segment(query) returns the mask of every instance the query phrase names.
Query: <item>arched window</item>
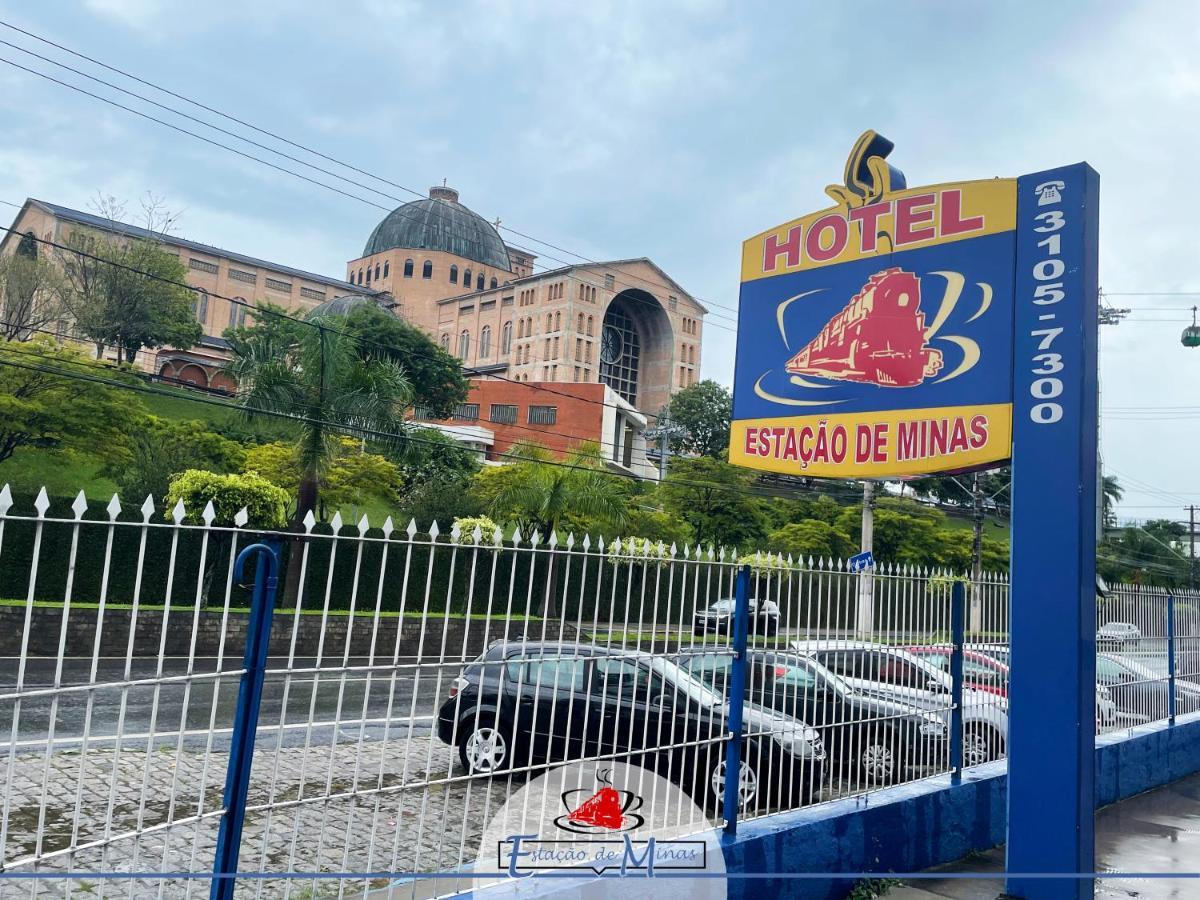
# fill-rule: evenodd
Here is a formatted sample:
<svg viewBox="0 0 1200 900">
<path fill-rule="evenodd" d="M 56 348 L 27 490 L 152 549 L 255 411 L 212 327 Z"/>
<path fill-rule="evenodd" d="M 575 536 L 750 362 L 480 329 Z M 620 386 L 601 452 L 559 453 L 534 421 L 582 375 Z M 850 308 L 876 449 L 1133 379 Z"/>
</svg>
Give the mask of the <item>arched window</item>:
<svg viewBox="0 0 1200 900">
<path fill-rule="evenodd" d="M 491 334 L 491 330 L 490 326 L 486 326 L 481 330 L 479 350 L 479 357 L 484 358 L 490 355 Z"/>
<path fill-rule="evenodd" d="M 586 334 L 589 336 L 593 336 L 593 319 L 592 315 L 587 317 Z"/>
<path fill-rule="evenodd" d="M 584 324 L 585 318 L 583 313 L 580 313 L 578 316 L 577 332 L 583 333 L 584 329 Z"/>
<path fill-rule="evenodd" d="M 468 359 L 470 351 L 470 335 L 469 331 L 464 329 L 459 335 L 458 350 L 458 357 L 464 362 Z"/>
<path fill-rule="evenodd" d="M 362 286 L 363 282 L 363 270 L 360 268 L 358 271 L 357 279 L 357 283 Z"/>
<path fill-rule="evenodd" d="M 375 279 L 377 282 L 380 278 L 380 265 L 376 262 L 375 269 Z"/>
<path fill-rule="evenodd" d="M 412 258 L 405 260 L 403 271 L 403 277 L 410 278 L 413 276 L 414 264 Z"/>
<path fill-rule="evenodd" d="M 476 283 L 476 289 L 480 291 L 484 289 L 485 282 L 485 278 L 484 273 L 480 272 L 477 276 Z"/>
<path fill-rule="evenodd" d="M 561 312 L 555 312 L 554 317 L 554 330 L 556 331 L 560 330 L 561 326 Z"/>
<path fill-rule="evenodd" d="M 502 334 L 500 350 L 501 355 L 507 356 L 511 352 L 512 334 L 512 322 L 510 321 L 505 323 L 502 330 Z"/>
<path fill-rule="evenodd" d="M 498 286 L 498 282 L 497 278 L 493 276 L 490 281 L 490 288 L 495 290 Z"/>
<path fill-rule="evenodd" d="M 471 286 L 471 271 L 469 268 L 465 268 L 463 276 L 463 287 L 469 291 Z"/>
<path fill-rule="evenodd" d="M 193 304 L 193 310 L 197 319 L 202 325 L 207 324 L 208 314 L 209 295 L 204 289 L 196 289 Z"/>
<path fill-rule="evenodd" d="M 546 327 L 546 331 L 553 331 L 553 313 L 547 313 Z"/>
<path fill-rule="evenodd" d="M 426 260 L 423 264 L 422 275 L 423 279 L 432 279 L 433 267 L 432 261 Z"/>
<path fill-rule="evenodd" d="M 449 350 L 450 337 L 448 333 L 442 333 L 440 340 L 441 347 L 445 352 Z"/>
<path fill-rule="evenodd" d="M 372 272 L 370 267 L 367 267 L 366 272 L 366 284 L 370 285 L 372 277 Z"/>
<path fill-rule="evenodd" d="M 451 264 L 449 271 L 449 282 L 452 284 L 458 284 L 458 268 L 456 264 Z"/>
<path fill-rule="evenodd" d="M 386 279 L 389 275 L 390 266 L 390 262 L 385 261 L 383 268 L 383 275 Z"/>
</svg>

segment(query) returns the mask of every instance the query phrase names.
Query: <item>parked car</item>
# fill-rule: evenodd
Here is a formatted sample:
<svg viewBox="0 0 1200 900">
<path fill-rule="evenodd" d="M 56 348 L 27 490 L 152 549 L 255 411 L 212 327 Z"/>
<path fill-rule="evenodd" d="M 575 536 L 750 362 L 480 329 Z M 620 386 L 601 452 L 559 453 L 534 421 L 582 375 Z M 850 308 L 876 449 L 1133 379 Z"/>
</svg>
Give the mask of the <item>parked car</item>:
<svg viewBox="0 0 1200 900">
<path fill-rule="evenodd" d="M 1142 640 L 1142 633 L 1135 624 L 1123 622 L 1108 622 L 1100 627 L 1096 633 L 1096 644 L 1111 647 L 1124 648 L 1129 645 L 1135 645 Z"/>
<path fill-rule="evenodd" d="M 736 603 L 735 598 L 725 598 L 715 602 L 706 609 L 696 613 L 694 617 L 693 634 L 699 637 L 710 633 L 723 634 L 732 634 L 732 624 Z M 776 603 L 768 599 L 760 600 L 751 597 L 748 601 L 749 612 L 748 635 L 753 636 L 773 637 L 779 632 L 780 609 Z"/>
<path fill-rule="evenodd" d="M 865 641 L 843 640 L 811 640 L 791 642 L 790 649 L 813 658 L 840 676 L 855 690 L 864 694 L 909 704 L 935 713 L 948 724 L 950 716 L 951 677 L 938 667 L 899 648 Z M 1001 757 L 1005 753 L 1008 720 L 1006 698 L 966 687 L 963 693 L 964 759 L 967 765 L 975 765 Z"/>
<path fill-rule="evenodd" d="M 964 684 L 971 688 L 997 694 L 1007 698 L 1009 691 L 1009 664 L 985 652 L 964 647 Z M 1096 686 L 1096 726 L 1099 731 L 1114 726 L 1117 719 L 1116 707 L 1108 688 L 1098 682 Z M 944 645 L 909 647 L 909 652 L 932 663 L 948 674 L 950 670 L 951 648 Z M 1003 652 L 1007 659 L 1008 652 L 1006 647 Z"/>
<path fill-rule="evenodd" d="M 1097 680 L 1111 692 L 1119 724 L 1131 725 L 1164 719 L 1169 715 L 1168 700 L 1170 693 L 1166 672 L 1157 672 L 1142 663 L 1116 654 L 1102 653 L 1097 655 Z M 1181 715 L 1200 711 L 1200 687 L 1187 681 L 1176 680 L 1176 714 Z"/>
<path fill-rule="evenodd" d="M 600 757 L 646 765 L 678 784 L 709 810 L 717 809 L 724 792 L 728 705 L 724 699 L 668 658 L 596 645 L 549 642 L 497 642 L 461 672 L 438 714 L 437 731 L 440 740 L 458 749 L 462 765 L 473 774 L 523 773 L 549 764 Z M 790 805 L 808 802 L 822 778 L 825 753 L 819 733 L 801 721 L 749 703 L 742 709 L 745 733 L 738 793 L 743 809 L 764 810 L 773 799 L 785 797 Z"/>
<path fill-rule="evenodd" d="M 809 723 L 819 731 L 829 757 L 855 767 L 867 780 L 877 783 L 892 783 L 908 766 L 944 766 L 947 756 L 946 727 L 942 719 L 915 706 L 855 692 L 845 681 L 813 659 L 793 653 L 772 651 L 749 651 L 745 699 Z M 677 656 L 677 662 L 702 682 L 727 696 L 734 658 L 728 653 L 694 653 Z"/>
</svg>

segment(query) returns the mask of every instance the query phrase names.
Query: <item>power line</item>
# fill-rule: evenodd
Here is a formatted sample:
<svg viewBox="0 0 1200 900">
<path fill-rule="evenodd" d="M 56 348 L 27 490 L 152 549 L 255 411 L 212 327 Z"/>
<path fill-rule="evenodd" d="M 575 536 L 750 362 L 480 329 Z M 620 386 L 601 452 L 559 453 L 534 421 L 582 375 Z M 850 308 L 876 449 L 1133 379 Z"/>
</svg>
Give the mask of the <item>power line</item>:
<svg viewBox="0 0 1200 900">
<path fill-rule="evenodd" d="M 4 21 L 0 20 L 1 25 L 81 59 L 254 131 L 419 198 L 427 199 L 424 193 L 350 164 L 161 86 Z M 402 199 L 328 170 L 203 120 L 45 56 L 6 41 L 0 41 L 7 46 L 152 105 L 342 181 L 402 203 Z M 0 58 L 4 62 L 64 86 L 81 92 L 209 143 L 215 143 L 208 139 L 132 109 L 6 59 Z M 583 263 L 597 265 L 599 261 L 505 225 L 498 225 L 504 230 L 524 239 L 569 255 Z M 697 297 L 698 302 L 737 313 L 736 307 Z M 627 277 L 653 285 L 648 279 L 627 272 Z M 575 264 L 543 253 L 548 258 L 566 265 Z M 215 145 L 242 155 L 239 150 L 219 144 Z M 247 157 L 276 168 L 273 164 L 255 157 Z M 733 317 L 713 312 L 717 316 L 735 321 Z M 365 198 L 353 197 L 363 202 L 378 206 Z M 306 176 L 281 169 L 302 178 Z"/>
<path fill-rule="evenodd" d="M 209 296 L 224 300 L 252 311 L 257 316 L 274 316 L 308 327 L 319 327 L 365 345 L 393 353 L 395 348 L 340 330 L 330 325 L 319 326 L 313 322 L 279 309 L 253 304 L 243 298 L 231 297 L 207 290 Z M 123 270 L 149 279 L 194 291 L 193 287 L 185 282 L 168 278 L 92 254 L 80 249 L 72 248 L 48 239 L 21 233 L 13 228 L 4 227 L 0 230 L 9 234 L 31 237 L 37 243 Z M 598 400 L 590 400 L 562 391 L 547 387 L 542 383 L 523 382 L 497 373 L 459 365 L 467 376 L 493 378 L 504 382 L 586 403 L 625 412 L 624 407 Z M 411 355 L 434 361 L 441 361 L 439 357 L 426 353 L 409 351 Z M 657 415 L 650 413 L 640 413 L 648 419 L 656 419 Z"/>
</svg>

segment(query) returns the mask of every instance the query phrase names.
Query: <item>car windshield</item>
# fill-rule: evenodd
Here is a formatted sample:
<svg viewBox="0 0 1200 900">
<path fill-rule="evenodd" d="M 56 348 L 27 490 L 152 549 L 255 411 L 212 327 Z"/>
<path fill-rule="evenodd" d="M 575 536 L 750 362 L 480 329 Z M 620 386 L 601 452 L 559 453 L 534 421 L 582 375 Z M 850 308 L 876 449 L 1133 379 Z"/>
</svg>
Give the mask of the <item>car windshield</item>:
<svg viewBox="0 0 1200 900">
<path fill-rule="evenodd" d="M 711 708 L 722 705 L 725 701 L 722 696 L 699 681 L 683 668 L 674 662 L 661 657 L 654 657 L 650 663 L 651 669 L 673 685 L 678 687 L 680 691 L 705 708 Z"/>
<path fill-rule="evenodd" d="M 722 613 L 734 611 L 736 603 L 735 599 L 723 599 L 716 602 L 709 607 L 709 610 L 713 612 L 722 612 Z"/>
<path fill-rule="evenodd" d="M 1114 657 L 1110 659 L 1119 666 L 1135 676 L 1138 681 L 1149 681 L 1162 679 L 1162 675 L 1139 663 L 1126 658 L 1118 658 Z"/>
</svg>

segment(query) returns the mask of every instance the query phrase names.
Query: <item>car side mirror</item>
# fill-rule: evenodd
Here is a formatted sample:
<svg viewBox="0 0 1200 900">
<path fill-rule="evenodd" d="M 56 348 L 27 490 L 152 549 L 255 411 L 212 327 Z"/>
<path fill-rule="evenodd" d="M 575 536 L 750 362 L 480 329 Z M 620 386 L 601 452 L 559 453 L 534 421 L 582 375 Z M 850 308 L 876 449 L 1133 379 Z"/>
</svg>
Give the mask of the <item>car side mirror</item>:
<svg viewBox="0 0 1200 900">
<path fill-rule="evenodd" d="M 673 709 L 675 704 L 674 699 L 674 695 L 670 692 L 663 691 L 656 695 L 652 699 L 652 705 L 664 709 Z"/>
</svg>

